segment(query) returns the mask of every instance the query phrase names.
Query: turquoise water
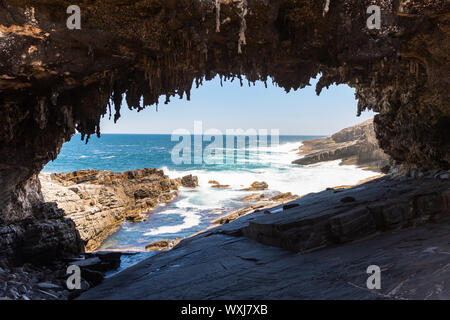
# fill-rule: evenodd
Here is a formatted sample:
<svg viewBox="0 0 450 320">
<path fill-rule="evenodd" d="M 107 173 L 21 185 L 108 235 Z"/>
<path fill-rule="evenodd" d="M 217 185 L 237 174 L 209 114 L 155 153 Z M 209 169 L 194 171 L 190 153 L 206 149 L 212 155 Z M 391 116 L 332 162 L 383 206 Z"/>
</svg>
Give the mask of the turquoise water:
<svg viewBox="0 0 450 320">
<path fill-rule="evenodd" d="M 85 169 L 92 169 L 118 171 L 133 170 L 141 168 L 167 168 L 181 171 L 198 170 L 220 171 L 225 170 L 262 168 L 270 166 L 270 162 L 256 161 L 255 152 L 239 153 L 236 157 L 237 163 L 231 165 L 209 164 L 185 164 L 177 165 L 172 162 L 171 151 L 180 141 L 171 141 L 171 135 L 119 134 L 103 134 L 100 138 L 92 137 L 87 144 L 81 140 L 81 135 L 75 135 L 69 142 L 65 143 L 56 161 L 51 162 L 44 168 L 44 172 L 68 172 Z M 321 137 L 319 136 L 279 136 L 279 144 L 298 143 L 294 146 L 299 146 L 301 141 Z M 192 136 L 192 162 L 195 162 L 194 138 Z M 224 162 L 226 162 L 226 152 L 221 150 L 224 156 Z M 273 150 L 263 149 L 264 153 L 269 153 Z M 210 142 L 203 142 L 203 147 L 207 146 Z M 249 160 L 248 163 L 243 164 L 241 160 Z M 226 147 L 226 136 L 222 144 Z M 267 143 L 270 147 L 271 143 L 270 138 Z M 247 137 L 246 146 L 250 142 Z"/>
<path fill-rule="evenodd" d="M 57 159 L 46 166 L 43 172 L 68 172 L 84 169 L 92 169 L 118 171 L 132 170 L 142 168 L 161 168 L 171 179 L 190 174 L 198 176 L 200 185 L 195 189 L 181 188 L 179 197 L 171 203 L 159 206 L 149 216 L 147 221 L 134 223 L 126 222 L 121 226 L 120 230 L 105 241 L 99 249 L 106 250 L 144 251 L 145 245 L 157 240 L 183 238 L 208 227 L 213 220 L 249 203 L 239 200 L 253 192 L 241 191 L 255 181 L 266 181 L 269 185 L 269 189 L 263 193 L 291 192 L 300 196 L 312 192 L 317 192 L 333 186 L 349 184 L 354 184 L 375 174 L 352 166 L 340 166 L 338 160 L 309 166 L 292 165 L 291 162 L 299 157 L 296 153 L 302 141 L 318 137 L 314 136 L 279 136 L 279 144 L 271 145 L 269 139 L 268 146 L 259 148 L 248 147 L 248 140 L 244 148 L 235 146 L 236 152 L 233 158 L 233 163 L 226 163 L 226 156 L 223 164 L 175 164 L 170 154 L 179 141 L 171 141 L 171 135 L 135 135 L 103 134 L 100 139 L 92 137 L 87 145 L 77 135 L 64 145 Z M 231 149 L 224 137 L 224 146 L 215 148 L 213 153 L 209 159 L 219 159 Z M 227 189 L 214 189 L 208 184 L 208 180 L 215 180 L 231 186 Z M 124 258 L 130 260 L 124 266 L 133 263 L 152 253 L 146 253 Z M 191 160 L 198 160 L 198 149 L 191 148 Z M 204 142 L 203 149 L 210 143 Z"/>
</svg>

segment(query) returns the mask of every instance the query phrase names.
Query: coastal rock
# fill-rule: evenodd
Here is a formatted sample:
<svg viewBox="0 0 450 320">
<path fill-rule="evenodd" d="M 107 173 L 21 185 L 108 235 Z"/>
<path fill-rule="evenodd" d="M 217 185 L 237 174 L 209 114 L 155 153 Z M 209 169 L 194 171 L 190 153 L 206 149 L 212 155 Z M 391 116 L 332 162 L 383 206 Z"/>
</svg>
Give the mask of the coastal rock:
<svg viewBox="0 0 450 320">
<path fill-rule="evenodd" d="M 148 251 L 159 251 L 171 249 L 179 243 L 181 239 L 177 238 L 175 239 L 166 239 L 153 242 L 145 246 L 145 249 Z"/>
<path fill-rule="evenodd" d="M 65 264 L 57 260 L 52 261 L 52 264 L 44 266 L 27 263 L 17 266 L 8 265 L 5 261 L 0 259 L 0 297 L 7 300 L 64 300 L 69 298 L 71 294 L 66 285 L 66 271 Z"/>
<path fill-rule="evenodd" d="M 227 224 L 243 216 L 262 211 L 265 209 L 288 202 L 299 198 L 297 195 L 293 195 L 289 192 L 286 193 L 280 193 L 267 199 L 263 194 L 256 194 L 248 196 L 253 200 L 244 200 L 249 197 L 241 199 L 241 201 L 255 201 L 255 204 L 238 209 L 231 212 L 222 217 L 218 218 L 212 224 L 219 225 Z"/>
<path fill-rule="evenodd" d="M 178 194 L 177 182 L 168 177 L 161 171 L 154 169 L 139 169 L 139 170 L 116 173 L 109 171 L 86 170 L 69 173 L 51 174 L 41 174 L 40 177 L 45 201 L 54 201 L 75 224 L 87 251 L 91 251 L 95 249 L 109 236 L 116 231 L 125 219 L 134 222 L 144 220 L 151 211 L 161 202 L 169 202 L 175 199 Z M 180 180 L 183 185 L 195 185 L 198 177 L 188 176 Z"/>
<path fill-rule="evenodd" d="M 223 185 L 218 182 L 219 181 L 213 180 L 211 180 L 207 183 L 212 185 L 210 186 L 213 188 L 221 189 L 225 188 L 229 188 L 231 186 L 229 185 Z"/>
<path fill-rule="evenodd" d="M 186 176 L 185 176 L 181 178 L 181 185 L 184 187 L 194 188 L 198 186 L 198 178 L 196 177 L 191 174 Z"/>
<path fill-rule="evenodd" d="M 219 189 L 229 188 L 231 186 L 229 185 L 215 184 L 210 187 L 214 188 Z"/>
<path fill-rule="evenodd" d="M 394 229 L 420 225 L 448 218 L 450 214 L 450 182 L 443 182 L 437 179 L 427 179 L 409 178 L 408 180 L 386 176 L 336 193 L 327 191 L 307 195 L 294 201 L 298 206 L 268 215 L 261 215 L 248 221 L 248 224 L 240 229 L 243 234 L 255 240 L 268 245 L 277 246 L 296 252 L 302 252 L 329 245 L 353 240 L 379 232 Z"/>
<path fill-rule="evenodd" d="M 250 195 L 245 197 L 240 200 L 243 201 L 257 201 L 261 200 L 265 198 L 265 195 L 263 194 L 252 194 Z"/>
<path fill-rule="evenodd" d="M 263 181 L 262 182 L 254 181 L 249 188 L 246 188 L 242 190 L 244 191 L 260 191 L 268 189 L 268 185 L 267 183 Z"/>
<path fill-rule="evenodd" d="M 167 252 L 151 257 L 111 278 L 107 279 L 99 286 L 83 294 L 80 299 L 322 299 L 437 299 L 448 300 L 450 296 L 448 270 L 450 245 L 448 239 L 450 228 L 450 183 L 435 179 L 411 178 L 407 181 L 387 176 L 343 191 L 346 197 L 357 194 L 353 203 L 340 203 L 342 196 L 328 190 L 307 195 L 293 201 L 298 205 L 277 213 L 278 206 L 272 208 L 270 215 L 259 212 L 249 214 L 181 241 L 175 248 Z M 367 290 L 367 267 L 374 264 L 381 266 L 383 283 L 381 290 Z"/>
<path fill-rule="evenodd" d="M 304 165 L 309 165 L 325 161 L 342 160 L 341 164 L 353 164 L 364 168 L 368 168 L 376 171 L 380 171 L 387 166 L 389 167 L 390 160 L 388 156 L 380 149 L 375 134 L 373 118 L 355 126 L 344 129 L 334 134 L 330 137 L 308 140 L 304 141 L 299 149 L 299 155 L 303 155 L 304 157 L 294 161 L 293 164 Z"/>
<path fill-rule="evenodd" d="M 353 0 L 331 0 L 329 10 L 324 11 L 323 1 L 299 0 L 248 1 L 249 14 L 244 21 L 235 12 L 236 1 L 222 2 L 221 13 L 231 20 L 217 32 L 217 14 L 214 2 L 197 0 L 122 2 L 117 10 L 118 1 L 86 2 L 83 7 L 83 32 L 75 32 L 66 28 L 66 6 L 61 2 L 42 0 L 33 1 L 32 18 L 28 1 L 11 0 L 5 5 L 0 5 L 0 105 L 0 218 L 0 257 L 30 258 L 66 256 L 81 251 L 75 225 L 60 215 L 45 216 L 38 184 L 33 177 L 50 161 L 56 158 L 64 142 L 70 140 L 77 130 L 86 141 L 93 134 L 100 136 L 100 119 L 109 113 L 119 120 L 123 97 L 130 109 L 140 110 L 157 102 L 164 95 L 167 103 L 175 95 L 189 97 L 193 82 L 198 85 L 217 76 L 227 79 L 246 77 L 250 82 L 271 80 L 289 92 L 309 85 L 311 78 L 321 74 L 316 87 L 317 94 L 332 84 L 346 84 L 355 89 L 359 114 L 368 109 L 376 112 L 374 126 L 379 145 L 393 160 L 411 167 L 430 166 L 448 170 L 450 166 L 450 111 L 448 83 L 449 64 L 449 4 L 447 0 L 424 1 L 379 1 L 385 22 L 380 30 L 365 29 L 367 14 Z M 77 193 L 78 198 L 89 196 L 85 189 Z M 239 29 L 244 23 L 247 28 L 243 33 Z"/>
</svg>

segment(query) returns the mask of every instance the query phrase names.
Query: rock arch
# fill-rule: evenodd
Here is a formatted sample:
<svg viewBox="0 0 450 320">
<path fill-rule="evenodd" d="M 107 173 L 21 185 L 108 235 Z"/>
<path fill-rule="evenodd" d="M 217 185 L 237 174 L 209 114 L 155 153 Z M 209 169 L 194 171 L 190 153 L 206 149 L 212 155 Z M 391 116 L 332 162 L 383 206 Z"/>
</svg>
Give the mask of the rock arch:
<svg viewBox="0 0 450 320">
<path fill-rule="evenodd" d="M 157 103 L 159 96 L 166 96 L 166 103 L 174 96 L 188 97 L 192 84 L 198 85 L 218 75 L 222 78 L 255 81 L 273 81 L 287 90 L 296 90 L 308 85 L 310 78 L 320 74 L 317 92 L 333 83 L 344 83 L 356 89 L 358 112 L 368 109 L 378 112 L 375 121 L 377 136 L 381 146 L 396 162 L 411 166 L 437 166 L 448 169 L 450 165 L 449 45 L 450 17 L 448 1 L 437 0 L 427 5 L 418 0 L 224 0 L 125 0 L 91 1 L 81 5 L 82 30 L 68 30 L 66 26 L 66 9 L 70 1 L 24 0 L 0 1 L 0 183 L 1 187 L 0 198 L 0 251 L 9 252 L 25 245 L 25 235 L 32 228 L 23 221 L 51 221 L 36 212 L 42 212 L 39 185 L 33 177 L 48 161 L 55 159 L 62 145 L 78 130 L 87 140 L 91 134 L 100 134 L 99 120 L 103 114 L 120 118 L 122 95 L 130 108 L 138 110 Z M 382 29 L 373 31 L 366 28 L 367 6 L 378 4 L 382 10 Z M 76 234 L 58 239 L 68 247 L 77 242 Z M 70 229 L 70 225 L 52 211 L 54 223 Z M 40 237 L 29 246 L 41 241 L 43 248 L 48 244 Z"/>
</svg>

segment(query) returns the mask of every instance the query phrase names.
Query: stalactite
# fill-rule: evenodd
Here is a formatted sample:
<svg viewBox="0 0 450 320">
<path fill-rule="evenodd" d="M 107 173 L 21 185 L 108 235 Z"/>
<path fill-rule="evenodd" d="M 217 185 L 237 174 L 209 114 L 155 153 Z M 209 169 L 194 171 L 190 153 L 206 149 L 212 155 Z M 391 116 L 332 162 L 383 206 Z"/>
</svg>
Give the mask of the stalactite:
<svg viewBox="0 0 450 320">
<path fill-rule="evenodd" d="M 247 0 L 240 0 L 238 7 L 241 11 L 239 15 L 241 20 L 241 24 L 239 33 L 238 46 L 238 54 L 242 54 L 242 45 L 246 45 L 246 37 L 245 33 L 247 29 L 246 18 L 245 18 L 248 12 L 248 7 Z"/>
<path fill-rule="evenodd" d="M 216 32 L 219 33 L 220 31 L 220 24 L 221 26 L 220 18 L 221 2 L 223 1 L 219 0 L 215 0 L 216 14 Z"/>
<path fill-rule="evenodd" d="M 326 1 L 323 12 L 323 16 L 325 17 L 325 16 L 329 11 L 330 4 L 330 0 L 326 0 Z"/>
</svg>

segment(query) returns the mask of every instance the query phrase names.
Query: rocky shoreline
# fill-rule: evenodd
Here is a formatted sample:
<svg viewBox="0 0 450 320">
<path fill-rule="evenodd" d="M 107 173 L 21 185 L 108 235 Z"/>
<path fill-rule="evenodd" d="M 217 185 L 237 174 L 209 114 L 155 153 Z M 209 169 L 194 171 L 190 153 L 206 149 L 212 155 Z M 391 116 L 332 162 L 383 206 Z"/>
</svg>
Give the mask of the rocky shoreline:
<svg viewBox="0 0 450 320">
<path fill-rule="evenodd" d="M 182 240 L 171 250 L 152 257 L 106 280 L 100 285 L 81 295 L 81 299 L 254 299 L 262 298 L 273 299 L 450 299 L 448 270 L 450 246 L 447 242 L 450 218 L 450 184 L 447 171 L 414 169 L 391 174 L 350 188 L 335 188 L 307 195 L 285 204 L 244 215 L 237 219 Z M 372 264 L 380 265 L 383 271 L 383 289 L 378 291 L 365 289 L 366 267 Z M 211 279 L 207 284 L 200 279 Z M 135 277 L 141 279 L 138 283 L 134 282 Z M 142 277 L 150 272 L 152 277 Z M 169 288 L 177 287 L 176 293 Z"/>
<path fill-rule="evenodd" d="M 99 247 L 102 242 L 116 231 L 125 220 L 134 221 L 143 221 L 158 204 L 173 201 L 178 195 L 180 186 L 192 188 L 198 186 L 198 179 L 192 175 L 176 179 L 171 179 L 160 170 L 154 169 L 137 169 L 139 170 L 116 173 L 109 171 L 85 170 L 70 173 L 44 174 L 39 175 L 45 202 L 56 202 L 59 208 L 63 209 L 67 217 L 73 220 L 83 242 L 86 251 L 92 251 Z"/>
<path fill-rule="evenodd" d="M 302 145 L 299 149 L 298 154 L 303 157 L 297 160 L 293 161 L 293 164 L 304 165 L 309 165 L 326 161 L 341 160 L 341 165 L 356 165 L 360 167 L 378 172 L 383 171 L 387 173 L 391 162 L 389 156 L 385 154 L 379 146 L 375 133 L 373 119 L 371 119 L 352 127 L 346 128 L 336 133 L 329 137 L 309 140 L 304 141 Z"/>
</svg>

